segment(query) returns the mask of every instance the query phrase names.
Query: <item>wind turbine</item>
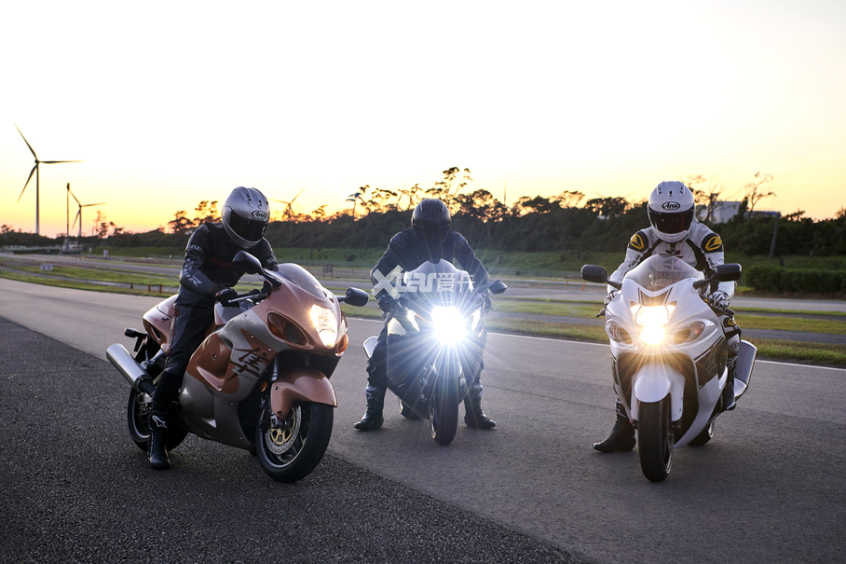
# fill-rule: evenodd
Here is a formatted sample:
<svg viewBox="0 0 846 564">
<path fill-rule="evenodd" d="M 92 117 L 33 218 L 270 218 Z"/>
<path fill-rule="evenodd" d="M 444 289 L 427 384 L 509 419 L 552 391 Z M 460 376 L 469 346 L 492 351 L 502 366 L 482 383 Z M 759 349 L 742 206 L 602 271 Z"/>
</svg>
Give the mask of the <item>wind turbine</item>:
<svg viewBox="0 0 846 564">
<path fill-rule="evenodd" d="M 79 221 L 79 230 L 78 237 L 81 241 L 82 231 L 82 208 L 86 207 L 90 207 L 104 205 L 107 203 L 84 204 L 86 205 L 81 204 L 74 194 L 70 191 L 69 184 L 67 190 L 69 194 L 73 197 L 77 204 L 79 208 L 74 221 L 72 228 L 76 226 L 77 220 Z"/>
<path fill-rule="evenodd" d="M 40 164 L 56 164 L 63 163 L 84 162 L 82 161 L 43 161 L 39 160 L 34 150 L 15 123 L 15 126 L 21 136 L 24 140 L 32 154 L 35 160 L 35 164 L 29 176 L 17 201 L 19 202 L 24 193 L 33 174 L 36 174 L 36 235 L 40 235 L 40 210 L 39 206 L 40 198 Z"/>
<path fill-rule="evenodd" d="M 286 201 L 271 199 L 273 201 L 281 203 L 286 204 L 285 210 L 283 213 L 283 218 L 291 219 L 294 215 L 292 206 L 294 202 L 302 193 L 305 190 L 305 186 L 292 200 Z"/>
</svg>

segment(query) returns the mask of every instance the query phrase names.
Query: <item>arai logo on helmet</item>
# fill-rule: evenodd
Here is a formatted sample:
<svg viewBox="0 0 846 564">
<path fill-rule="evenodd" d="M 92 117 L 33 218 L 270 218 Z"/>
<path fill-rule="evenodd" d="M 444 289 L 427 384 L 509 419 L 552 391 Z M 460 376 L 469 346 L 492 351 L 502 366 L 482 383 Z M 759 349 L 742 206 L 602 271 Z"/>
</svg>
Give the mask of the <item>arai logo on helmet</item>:
<svg viewBox="0 0 846 564">
<path fill-rule="evenodd" d="M 255 219 L 262 220 L 266 220 L 268 216 L 266 212 L 258 210 L 251 212 L 251 217 Z"/>
<path fill-rule="evenodd" d="M 672 201 L 668 201 L 661 205 L 662 209 L 669 211 L 673 211 L 677 210 L 681 207 L 679 203 L 677 202 Z"/>
</svg>

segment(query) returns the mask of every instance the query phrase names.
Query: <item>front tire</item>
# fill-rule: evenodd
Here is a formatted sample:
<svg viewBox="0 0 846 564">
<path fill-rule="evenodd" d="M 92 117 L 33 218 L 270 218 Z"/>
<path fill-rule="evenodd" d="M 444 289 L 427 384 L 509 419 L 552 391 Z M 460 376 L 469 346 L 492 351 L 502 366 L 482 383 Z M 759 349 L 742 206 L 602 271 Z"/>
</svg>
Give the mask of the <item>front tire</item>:
<svg viewBox="0 0 846 564">
<path fill-rule="evenodd" d="M 307 476 L 316 468 L 323 456 L 331 438 L 334 414 L 334 408 L 328 405 L 309 402 L 301 403 L 297 402 L 292 406 L 286 419 L 277 430 L 270 425 L 271 416 L 268 406 L 262 410 L 256 430 L 255 442 L 256 454 L 264 471 L 274 480 L 289 483 L 295 482 Z"/>
<path fill-rule="evenodd" d="M 150 432 L 148 423 L 152 408 L 150 395 L 132 389 L 130 394 L 127 406 L 127 421 L 129 433 L 132 440 L 142 451 L 147 452 L 147 444 Z M 168 451 L 175 449 L 184 440 L 188 433 L 186 429 L 174 424 L 172 429 L 167 430 L 167 443 L 166 447 Z"/>
<path fill-rule="evenodd" d="M 640 405 L 637 433 L 639 457 L 643 473 L 650 481 L 661 482 L 667 477 L 671 469 L 674 445 L 674 433 L 671 422 L 669 405 L 671 399 L 667 396 L 664 400 L 653 403 L 644 403 Z"/>
<path fill-rule="evenodd" d="M 458 402 L 457 393 L 448 386 L 444 386 L 436 389 L 431 400 L 429 417 L 432 436 L 436 443 L 443 446 L 449 445 L 456 435 L 458 422 Z"/>
</svg>

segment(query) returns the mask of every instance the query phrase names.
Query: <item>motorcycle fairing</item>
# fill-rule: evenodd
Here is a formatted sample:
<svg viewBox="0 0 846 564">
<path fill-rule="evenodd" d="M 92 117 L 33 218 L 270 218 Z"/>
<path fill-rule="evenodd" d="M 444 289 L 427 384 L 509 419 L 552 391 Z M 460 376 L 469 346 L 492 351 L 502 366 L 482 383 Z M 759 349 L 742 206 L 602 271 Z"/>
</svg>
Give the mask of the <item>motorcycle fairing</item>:
<svg viewBox="0 0 846 564">
<path fill-rule="evenodd" d="M 681 421 L 684 400 L 685 376 L 667 364 L 650 362 L 643 365 L 639 371 L 635 374 L 632 395 L 631 416 L 634 421 L 638 419 L 640 403 L 653 403 L 661 401 L 669 394 L 671 398 L 671 417 L 673 422 Z"/>
<path fill-rule="evenodd" d="M 173 312 L 177 295 L 173 295 L 148 310 L 142 317 L 145 332 L 158 344 L 163 352 L 168 353 L 170 348 L 171 325 L 173 316 Z"/>
<path fill-rule="evenodd" d="M 337 407 L 337 400 L 334 390 L 327 377 L 318 370 L 311 368 L 296 368 L 279 373 L 271 385 L 270 399 L 272 411 L 282 420 L 286 418 L 291 406 L 297 401 L 320 403 Z"/>
</svg>

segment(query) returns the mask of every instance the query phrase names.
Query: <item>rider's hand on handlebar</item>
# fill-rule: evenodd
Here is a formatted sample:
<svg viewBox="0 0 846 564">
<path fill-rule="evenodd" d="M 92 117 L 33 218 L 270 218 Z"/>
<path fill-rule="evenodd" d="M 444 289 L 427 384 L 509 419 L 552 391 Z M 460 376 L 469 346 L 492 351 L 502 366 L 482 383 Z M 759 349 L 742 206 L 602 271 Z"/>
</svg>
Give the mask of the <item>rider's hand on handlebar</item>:
<svg viewBox="0 0 846 564">
<path fill-rule="evenodd" d="M 722 312 L 726 312 L 728 308 L 729 304 L 729 298 L 724 292 L 716 291 L 709 295 L 709 304 L 712 309 Z"/>
<path fill-rule="evenodd" d="M 382 311 L 384 317 L 386 317 L 393 312 L 396 304 L 395 300 L 388 295 L 384 294 L 377 297 L 377 302 L 381 311 Z"/>
<path fill-rule="evenodd" d="M 215 301 L 219 302 L 225 306 L 231 306 L 230 301 L 238 296 L 237 292 L 230 288 L 225 288 L 215 293 Z"/>
</svg>

